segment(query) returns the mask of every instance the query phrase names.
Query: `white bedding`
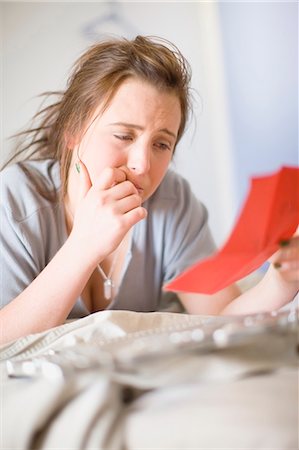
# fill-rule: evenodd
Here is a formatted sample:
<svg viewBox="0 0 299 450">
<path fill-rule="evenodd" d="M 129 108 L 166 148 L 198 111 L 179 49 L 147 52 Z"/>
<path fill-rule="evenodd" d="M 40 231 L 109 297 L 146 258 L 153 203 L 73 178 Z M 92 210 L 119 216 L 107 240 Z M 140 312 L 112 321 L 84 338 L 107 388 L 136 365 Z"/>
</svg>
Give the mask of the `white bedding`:
<svg viewBox="0 0 299 450">
<path fill-rule="evenodd" d="M 298 377 L 296 331 L 293 327 L 273 332 L 255 327 L 255 333 L 243 332 L 243 340 L 236 341 L 237 328 L 233 319 L 205 317 L 171 313 L 138 313 L 123 311 L 104 311 L 40 334 L 25 337 L 2 348 L 1 354 L 2 410 L 2 449 L 79 449 L 127 450 L 154 449 L 298 449 Z M 233 343 L 219 340 L 219 346 L 212 345 L 186 352 L 187 346 L 183 341 L 191 330 L 197 330 L 197 339 L 202 329 L 206 332 L 234 325 Z M 26 362 L 28 370 L 35 370 L 31 377 L 20 377 Z M 169 342 L 170 333 L 175 344 L 175 352 Z M 177 339 L 182 339 L 182 347 L 178 350 Z M 7 370 L 16 375 L 8 378 Z"/>
</svg>

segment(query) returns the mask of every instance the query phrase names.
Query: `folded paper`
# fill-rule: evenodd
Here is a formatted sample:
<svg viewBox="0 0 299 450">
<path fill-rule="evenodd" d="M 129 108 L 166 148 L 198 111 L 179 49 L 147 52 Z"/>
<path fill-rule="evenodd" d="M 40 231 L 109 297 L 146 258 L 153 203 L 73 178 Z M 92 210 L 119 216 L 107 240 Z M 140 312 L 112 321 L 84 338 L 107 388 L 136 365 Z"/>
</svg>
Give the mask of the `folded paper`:
<svg viewBox="0 0 299 450">
<path fill-rule="evenodd" d="M 258 268 L 279 248 L 279 241 L 290 238 L 295 232 L 299 223 L 299 167 L 283 167 L 273 174 L 261 177 L 255 177 L 251 179 L 250 189 L 239 217 L 230 236 L 222 248 L 212 256 L 195 264 L 165 286 L 164 290 L 212 294 L 249 274 Z"/>
</svg>

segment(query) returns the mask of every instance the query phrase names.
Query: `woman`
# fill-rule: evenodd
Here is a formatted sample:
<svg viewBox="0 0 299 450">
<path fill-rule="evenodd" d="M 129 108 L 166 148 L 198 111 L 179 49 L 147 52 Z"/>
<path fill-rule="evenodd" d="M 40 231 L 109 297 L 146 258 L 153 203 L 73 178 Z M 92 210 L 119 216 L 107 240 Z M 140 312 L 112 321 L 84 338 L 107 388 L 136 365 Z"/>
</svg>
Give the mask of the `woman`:
<svg viewBox="0 0 299 450">
<path fill-rule="evenodd" d="M 21 163 L 9 165 L 2 172 L 3 200 L 1 210 L 3 250 L 1 254 L 3 308 L 1 312 L 3 343 L 30 333 L 45 330 L 63 323 L 67 317 L 78 317 L 107 308 L 152 311 L 159 309 L 163 285 L 196 261 L 214 252 L 215 248 L 208 226 L 206 209 L 192 194 L 185 180 L 168 169 L 177 144 L 183 133 L 190 109 L 190 69 L 185 59 L 175 47 L 165 42 L 139 36 L 131 41 L 120 39 L 104 41 L 91 47 L 77 62 L 65 92 L 60 95 L 57 101 L 40 112 L 40 126 L 23 133 L 32 140 L 19 151 L 31 150 L 31 156 Z M 293 299 L 298 289 L 298 239 L 289 243 L 288 255 L 282 250 L 275 261 L 281 265 L 279 272 L 272 265 L 262 282 L 241 296 L 236 286 L 231 286 L 212 296 L 196 294 L 178 294 L 187 311 L 200 314 L 238 314 L 278 308 Z"/>
</svg>

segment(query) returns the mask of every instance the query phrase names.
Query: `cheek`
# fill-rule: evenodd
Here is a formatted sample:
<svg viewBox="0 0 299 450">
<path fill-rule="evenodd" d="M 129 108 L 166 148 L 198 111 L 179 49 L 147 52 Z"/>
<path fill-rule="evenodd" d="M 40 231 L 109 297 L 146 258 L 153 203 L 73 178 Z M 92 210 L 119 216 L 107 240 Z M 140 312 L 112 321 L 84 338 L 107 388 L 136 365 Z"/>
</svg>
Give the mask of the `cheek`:
<svg viewBox="0 0 299 450">
<path fill-rule="evenodd" d="M 95 181 L 104 168 L 105 166 L 105 162 L 101 156 L 96 154 L 97 153 L 86 152 L 82 157 L 82 161 L 83 161 L 89 173 L 89 175 L 92 183 L 93 185 Z"/>
<path fill-rule="evenodd" d="M 152 165 L 152 180 L 155 185 L 156 186 L 160 184 L 164 177 L 169 167 L 171 161 L 171 157 L 166 157 L 163 161 L 159 161 Z"/>
<path fill-rule="evenodd" d="M 102 139 L 101 143 L 89 143 L 85 150 L 82 154 L 81 159 L 85 164 L 89 172 L 92 183 L 97 179 L 103 170 L 107 167 L 116 167 L 122 164 L 120 152 L 116 152 L 111 143 L 104 139 Z"/>
</svg>

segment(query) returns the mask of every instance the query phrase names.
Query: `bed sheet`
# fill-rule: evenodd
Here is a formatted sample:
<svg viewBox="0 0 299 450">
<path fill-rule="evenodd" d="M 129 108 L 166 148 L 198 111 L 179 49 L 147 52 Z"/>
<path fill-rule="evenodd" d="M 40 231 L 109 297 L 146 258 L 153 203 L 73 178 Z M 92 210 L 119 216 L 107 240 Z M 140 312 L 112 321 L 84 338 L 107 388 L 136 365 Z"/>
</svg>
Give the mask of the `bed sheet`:
<svg viewBox="0 0 299 450">
<path fill-rule="evenodd" d="M 298 449 L 298 393 L 297 338 L 298 312 L 293 313 L 291 320 L 287 314 L 275 316 L 249 316 L 242 321 L 230 318 L 168 313 L 137 313 L 125 311 L 103 311 L 39 334 L 27 336 L 1 348 L 2 449 L 88 449 L 122 450 L 157 449 Z"/>
</svg>

